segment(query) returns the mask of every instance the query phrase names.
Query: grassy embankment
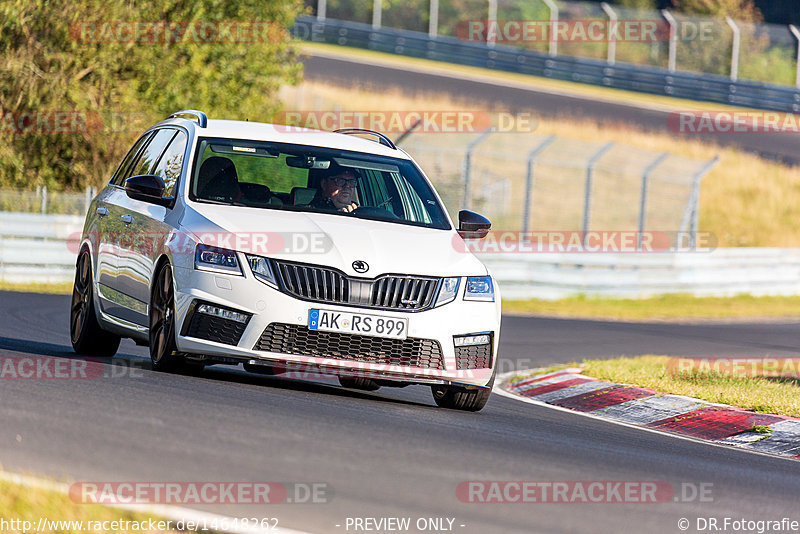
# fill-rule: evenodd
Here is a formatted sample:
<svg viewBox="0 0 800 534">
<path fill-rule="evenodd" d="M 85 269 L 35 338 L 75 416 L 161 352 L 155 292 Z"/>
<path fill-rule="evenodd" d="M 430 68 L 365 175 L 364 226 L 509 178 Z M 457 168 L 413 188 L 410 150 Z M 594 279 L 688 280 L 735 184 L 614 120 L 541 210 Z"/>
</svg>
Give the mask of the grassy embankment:
<svg viewBox="0 0 800 534">
<path fill-rule="evenodd" d="M 145 513 L 93 504 L 80 504 L 73 502 L 67 494 L 51 489 L 35 486 L 17 484 L 8 480 L 0 480 L 0 518 L 11 523 L 7 525 L 10 532 L 23 532 L 25 521 L 30 522 L 30 532 L 36 531 L 41 522 L 42 532 L 57 532 L 65 534 L 76 534 L 88 532 L 177 532 L 175 521 L 170 524 L 164 520 Z M 155 525 L 162 521 L 161 526 L 171 526 L 173 529 L 149 530 L 151 517 Z"/>
</svg>

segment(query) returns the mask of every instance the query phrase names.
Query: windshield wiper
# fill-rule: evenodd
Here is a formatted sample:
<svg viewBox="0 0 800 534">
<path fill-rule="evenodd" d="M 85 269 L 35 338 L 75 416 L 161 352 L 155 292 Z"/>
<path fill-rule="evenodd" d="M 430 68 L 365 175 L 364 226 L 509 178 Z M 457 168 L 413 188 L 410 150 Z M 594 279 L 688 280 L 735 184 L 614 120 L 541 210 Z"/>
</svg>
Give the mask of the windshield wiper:
<svg viewBox="0 0 800 534">
<path fill-rule="evenodd" d="M 219 205 L 230 205 L 242 207 L 255 207 L 238 201 L 220 201 L 212 199 L 202 199 L 198 198 L 196 201 L 204 203 L 209 203 Z"/>
</svg>

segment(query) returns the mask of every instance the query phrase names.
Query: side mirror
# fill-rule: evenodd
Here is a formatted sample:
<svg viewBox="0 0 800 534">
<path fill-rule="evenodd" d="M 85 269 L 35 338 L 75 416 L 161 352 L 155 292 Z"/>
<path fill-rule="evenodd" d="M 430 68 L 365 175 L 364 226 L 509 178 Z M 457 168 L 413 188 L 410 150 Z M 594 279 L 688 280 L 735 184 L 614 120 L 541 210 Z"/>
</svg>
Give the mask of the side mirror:
<svg viewBox="0 0 800 534">
<path fill-rule="evenodd" d="M 161 177 L 154 175 L 139 175 L 128 178 L 125 182 L 125 189 L 126 193 L 130 198 L 150 203 L 161 205 L 166 205 L 170 204 L 172 199 L 162 197 L 165 189 L 165 183 Z"/>
<path fill-rule="evenodd" d="M 491 222 L 485 217 L 477 213 L 467 210 L 460 210 L 458 216 L 459 221 L 458 234 L 465 239 L 481 239 L 486 237 L 491 226 Z"/>
</svg>

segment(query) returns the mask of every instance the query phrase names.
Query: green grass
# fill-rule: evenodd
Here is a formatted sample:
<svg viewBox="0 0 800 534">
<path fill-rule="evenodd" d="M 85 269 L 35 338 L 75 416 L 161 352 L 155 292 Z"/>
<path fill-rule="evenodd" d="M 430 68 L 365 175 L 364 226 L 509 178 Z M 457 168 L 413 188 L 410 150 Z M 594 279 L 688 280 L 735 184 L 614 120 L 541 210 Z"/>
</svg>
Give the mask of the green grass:
<svg viewBox="0 0 800 534">
<path fill-rule="evenodd" d="M 585 360 L 581 362 L 555 366 L 535 374 L 550 372 L 568 367 L 583 366 L 583 374 L 602 380 L 652 389 L 662 393 L 682 395 L 711 402 L 731 405 L 755 412 L 795 416 L 800 416 L 800 381 L 793 378 L 784 378 L 735 375 L 696 369 L 682 370 L 677 363 L 680 359 L 666 356 L 647 355 L 634 357 L 622 357 L 605 360 Z M 750 430 L 762 434 L 764 430 Z"/>
<path fill-rule="evenodd" d="M 68 295 L 72 293 L 73 283 L 71 282 L 59 283 L 28 283 L 22 284 L 16 283 L 0 282 L 0 291 L 11 291 L 37 293 Z"/>
<path fill-rule="evenodd" d="M 674 294 L 642 299 L 624 299 L 578 296 L 554 301 L 542 300 L 504 300 L 502 307 L 504 313 L 596 318 L 627 320 L 652 319 L 666 319 L 670 320 L 752 318 L 788 318 L 792 319 L 800 317 L 800 297 L 786 297 L 778 296 L 756 297 L 748 295 L 739 295 L 732 297 L 695 297 L 683 294 Z"/>
<path fill-rule="evenodd" d="M 89 521 L 126 521 L 145 522 L 145 529 L 149 528 L 147 522 L 152 518 L 156 521 L 166 521 L 147 514 L 92 504 L 78 504 L 72 501 L 68 495 L 60 492 L 20 485 L 9 481 L 0 480 L 0 518 L 9 521 L 18 520 L 32 522 L 31 532 L 35 531 L 42 517 L 50 521 L 83 521 L 83 529 L 77 528 L 77 525 L 62 525 L 58 528 L 46 529 L 42 532 L 57 532 L 65 534 L 103 531 L 87 527 Z M 130 524 L 120 523 L 118 528 L 107 532 L 143 532 Z M 175 532 L 171 530 L 163 532 Z"/>
</svg>

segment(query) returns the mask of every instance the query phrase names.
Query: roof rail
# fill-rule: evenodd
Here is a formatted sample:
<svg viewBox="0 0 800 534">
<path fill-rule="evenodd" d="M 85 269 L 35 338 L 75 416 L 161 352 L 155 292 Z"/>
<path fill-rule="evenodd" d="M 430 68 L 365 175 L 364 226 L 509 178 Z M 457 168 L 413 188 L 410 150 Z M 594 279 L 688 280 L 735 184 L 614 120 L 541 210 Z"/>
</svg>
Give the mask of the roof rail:
<svg viewBox="0 0 800 534">
<path fill-rule="evenodd" d="M 208 118 L 204 112 L 196 110 L 182 110 L 176 112 L 169 115 L 168 119 L 175 118 L 185 118 L 194 117 L 198 123 L 201 128 L 207 127 Z"/>
<path fill-rule="evenodd" d="M 334 130 L 334 133 L 346 134 L 350 135 L 359 134 L 364 134 L 373 135 L 378 138 L 378 142 L 392 149 L 398 149 L 395 145 L 388 137 L 383 134 L 373 130 L 358 128 L 343 128 Z"/>
</svg>

